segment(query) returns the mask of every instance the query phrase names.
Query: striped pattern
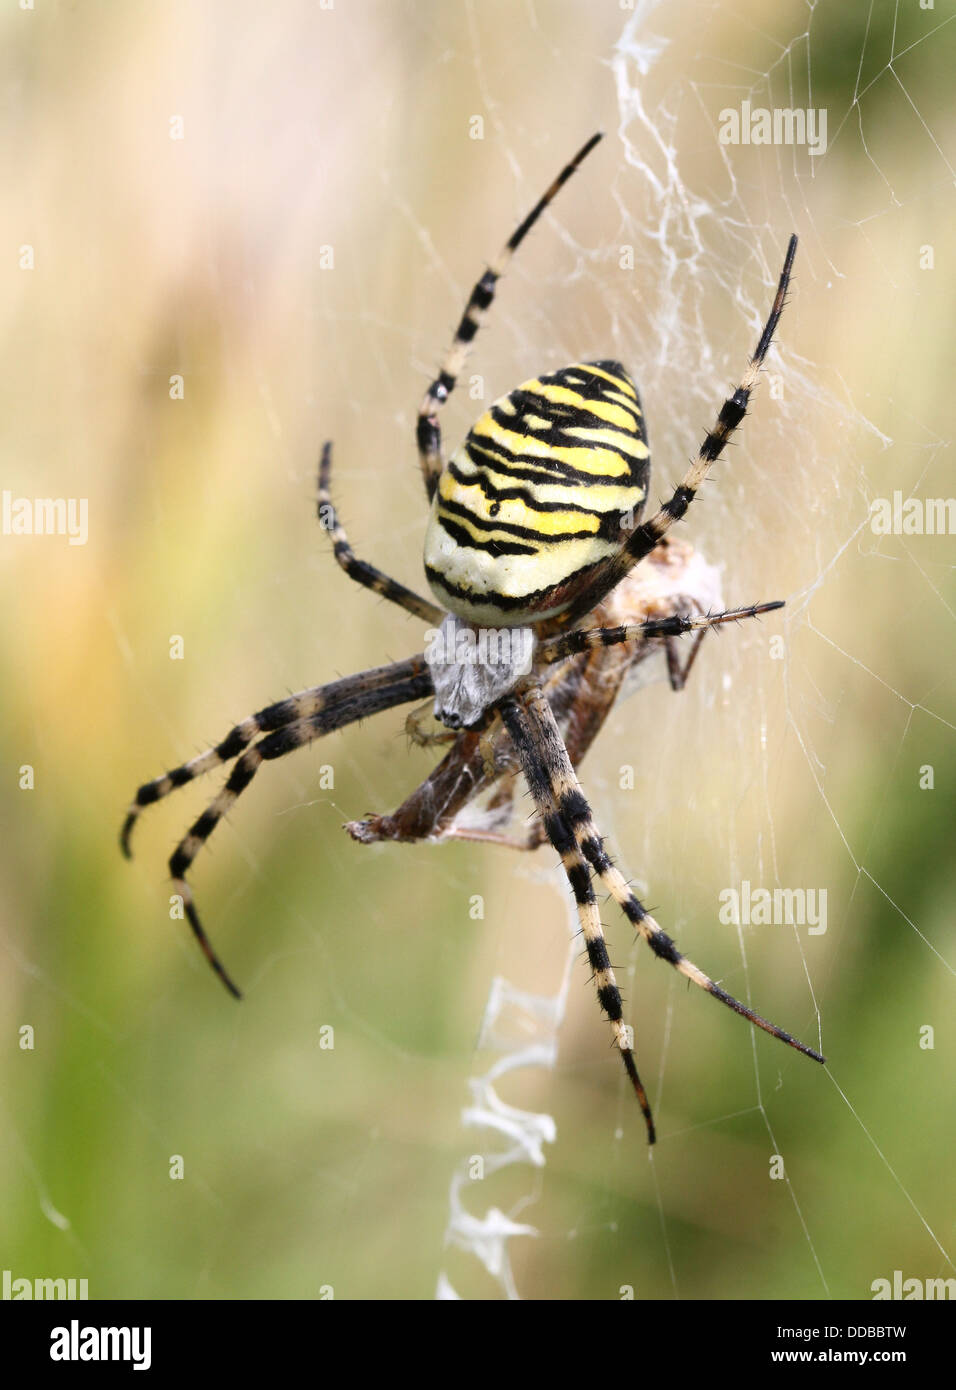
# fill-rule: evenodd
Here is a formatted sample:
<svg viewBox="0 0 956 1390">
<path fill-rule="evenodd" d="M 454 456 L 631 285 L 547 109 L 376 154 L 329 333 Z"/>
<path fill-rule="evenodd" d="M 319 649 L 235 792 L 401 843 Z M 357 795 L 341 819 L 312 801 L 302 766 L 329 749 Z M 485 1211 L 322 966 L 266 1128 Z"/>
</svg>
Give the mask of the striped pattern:
<svg viewBox="0 0 956 1390">
<path fill-rule="evenodd" d="M 331 534 L 334 557 L 340 566 L 351 579 L 376 593 L 432 626 L 439 626 L 444 616 L 439 608 L 388 576 L 367 562 L 356 558 L 333 505 L 330 490 L 332 442 L 327 441 L 323 446 L 319 463 L 317 506 L 319 523 Z"/>
<path fill-rule="evenodd" d="M 482 814 L 507 820 L 513 807 L 520 762 L 500 714 L 494 715 L 482 732 L 424 732 L 418 725 L 425 714 L 434 719 L 432 702 L 406 719 L 406 731 L 411 741 L 423 747 L 452 741 L 452 749 L 392 815 L 374 815 L 346 824 L 346 830 L 360 843 L 461 840 L 496 845 L 529 852 L 547 841 L 543 823 L 536 819 L 526 826 L 520 837 L 470 824 L 458 824 L 462 812 L 485 793 L 491 791 Z M 544 689 L 575 767 L 598 735 L 635 653 L 617 648 L 609 653 L 601 647 L 555 666 L 543 677 Z"/>
<path fill-rule="evenodd" d="M 488 627 L 536 623 L 561 612 L 596 566 L 611 561 L 633 529 L 648 492 L 649 453 L 638 391 L 626 370 L 615 361 L 576 364 L 526 382 L 495 403 L 474 426 L 441 475 L 425 537 L 425 570 L 430 586 L 443 605 L 459 616 Z"/>
<path fill-rule="evenodd" d="M 450 397 L 465 363 L 469 349 L 494 299 L 498 282 L 521 243 L 564 184 L 604 136 L 599 132 L 590 137 L 573 158 L 561 171 L 473 287 L 451 346 L 442 363 L 438 376 L 428 388 L 420 406 L 417 421 L 417 439 L 420 463 L 429 501 L 433 498 L 443 467 L 441 436 L 438 414 Z"/>
<path fill-rule="evenodd" d="M 374 711 L 365 705 L 373 703 L 378 691 L 424 675 L 427 679 L 422 695 L 430 694 L 431 683 L 423 657 L 419 656 L 376 668 L 289 696 L 268 706 L 235 725 L 218 744 L 180 766 L 141 786 L 128 810 L 120 835 L 120 846 L 125 857 L 131 858 L 131 836 L 142 810 L 211 770 L 235 759 L 261 734 L 270 733 L 302 720 L 317 716 L 326 723 L 316 733 L 326 732 Z"/>
<path fill-rule="evenodd" d="M 638 563 L 653 551 L 676 521 L 682 520 L 710 471 L 745 416 L 764 361 L 783 311 L 797 247 L 797 236 L 791 235 L 771 310 L 749 363 L 738 386 L 722 405 L 713 428 L 706 436 L 697 455 L 672 495 L 650 519 L 635 528 L 623 547 L 599 566 L 576 591 L 564 614 L 566 622 L 575 622 L 589 612 Z"/>
<path fill-rule="evenodd" d="M 600 1007 L 609 1019 L 623 1064 L 645 1119 L 649 1143 L 654 1144 L 656 1137 L 652 1112 L 634 1060 L 631 1032 L 623 1018 L 623 1003 L 605 941 L 588 861 L 575 837 L 573 823 L 566 815 L 556 787 L 577 785 L 575 775 L 546 698 L 538 687 L 532 687 L 521 700 L 511 698 L 501 703 L 502 716 L 522 761 L 531 794 L 542 816 L 547 837 L 559 854 L 574 897 Z M 544 718 L 536 717 L 535 711 L 540 708 L 548 712 Z"/>
<path fill-rule="evenodd" d="M 611 1021 L 625 1067 L 644 1113 L 650 1144 L 655 1140 L 653 1120 L 630 1050 L 630 1036 L 623 1022 L 620 996 L 608 958 L 595 906 L 590 872 L 594 872 L 657 957 L 667 961 L 685 977 L 761 1029 L 821 1064 L 826 1058 L 734 998 L 682 954 L 635 895 L 607 853 L 545 695 L 539 686 L 529 682 L 517 697 L 502 703 L 502 715 L 520 756 L 531 794 L 543 818 L 548 837 L 560 856 L 574 893 L 588 955 L 598 988 L 599 1002 Z"/>
<path fill-rule="evenodd" d="M 262 762 L 276 759 L 310 743 L 319 736 L 399 704 L 419 699 L 430 691 L 431 679 L 420 658 L 401 665 L 413 668 L 405 677 L 371 690 L 365 689 L 330 702 L 319 693 L 317 708 L 265 737 L 241 754 L 224 786 L 177 846 L 168 863 L 174 890 L 182 899 L 187 919 L 208 961 L 230 992 L 237 998 L 242 997 L 213 950 L 201 924 L 190 887 L 184 877 L 199 851 L 251 782 Z"/>
<path fill-rule="evenodd" d="M 214 767 L 238 759 L 223 788 L 196 821 L 174 851 L 168 864 L 174 890 L 181 897 L 187 920 L 207 960 L 228 989 L 237 999 L 241 994 L 216 955 L 203 928 L 185 875 L 202 846 L 254 777 L 260 765 L 306 745 L 322 735 L 399 704 L 421 699 L 432 692 L 431 678 L 422 655 L 309 690 L 276 703 L 236 725 L 218 746 L 140 788 L 125 820 L 120 839 L 123 852 L 130 857 L 130 836 L 141 810 Z"/>
<path fill-rule="evenodd" d="M 676 614 L 639 623 L 576 630 L 540 644 L 535 653 L 537 663 L 549 664 L 583 652 L 626 643 L 645 642 L 651 639 L 678 637 L 692 631 L 703 632 L 710 628 L 759 616 L 786 606 L 783 601 L 778 600 L 702 616 Z"/>
</svg>

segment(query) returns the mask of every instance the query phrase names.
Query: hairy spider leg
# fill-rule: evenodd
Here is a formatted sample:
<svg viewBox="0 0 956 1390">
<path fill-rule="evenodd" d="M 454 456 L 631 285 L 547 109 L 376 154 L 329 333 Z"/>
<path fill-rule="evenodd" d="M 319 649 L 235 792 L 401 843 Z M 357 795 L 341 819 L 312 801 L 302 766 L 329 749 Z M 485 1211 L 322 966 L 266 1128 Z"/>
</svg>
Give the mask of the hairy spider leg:
<svg viewBox="0 0 956 1390">
<path fill-rule="evenodd" d="M 520 244 L 564 184 L 603 137 L 603 131 L 592 136 L 562 170 L 473 287 L 451 346 L 442 363 L 437 377 L 428 388 L 419 409 L 417 421 L 417 442 L 420 462 L 429 502 L 433 498 L 444 464 L 438 414 L 453 391 L 466 359 L 469 348 L 495 296 L 496 286 Z"/>
<path fill-rule="evenodd" d="M 578 905 L 590 962 L 598 984 L 600 1002 L 611 1020 L 623 1056 L 629 1048 L 629 1035 L 624 1031 L 619 992 L 613 979 L 605 976 L 607 954 L 602 935 L 595 933 L 590 905 L 594 889 L 580 866 L 595 871 L 623 912 L 658 957 L 669 962 L 681 974 L 758 1027 L 822 1064 L 823 1056 L 727 993 L 683 954 L 636 897 L 607 852 L 543 691 L 531 677 L 515 695 L 501 702 L 500 709 L 520 755 L 531 794 L 543 818 L 548 837 L 565 866 Z M 646 1097 L 631 1075 L 633 1062 L 624 1062 L 648 1124 L 649 1142 L 655 1142 Z"/>
</svg>

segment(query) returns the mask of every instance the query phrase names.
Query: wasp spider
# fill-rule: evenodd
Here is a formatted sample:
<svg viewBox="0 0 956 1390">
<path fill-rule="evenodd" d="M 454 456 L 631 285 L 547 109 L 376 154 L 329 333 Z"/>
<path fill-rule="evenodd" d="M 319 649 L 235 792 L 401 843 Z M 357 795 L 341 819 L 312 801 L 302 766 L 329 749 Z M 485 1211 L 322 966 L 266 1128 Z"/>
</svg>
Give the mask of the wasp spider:
<svg viewBox="0 0 956 1390">
<path fill-rule="evenodd" d="M 324 445 L 319 468 L 319 517 L 332 536 L 334 556 L 347 575 L 429 625 L 425 653 L 313 688 L 268 706 L 235 726 L 217 746 L 139 789 L 121 832 L 124 853 L 141 809 L 217 766 L 235 762 L 226 783 L 172 854 L 168 868 L 192 929 L 209 962 L 233 995 L 240 994 L 208 942 L 186 876 L 199 850 L 265 761 L 276 759 L 335 729 L 394 706 L 431 697 L 440 729 L 422 733 L 420 711 L 409 716 L 409 732 L 421 742 L 449 744 L 441 763 L 396 813 L 348 824 L 357 842 L 439 840 L 454 836 L 533 848 L 547 839 L 560 857 L 572 891 L 597 992 L 653 1142 L 654 1126 L 599 917 L 595 880 L 610 894 L 656 956 L 755 1025 L 818 1061 L 823 1057 L 728 994 L 680 952 L 632 891 L 607 851 L 575 772 L 630 673 L 652 653 L 664 649 L 672 686 L 681 688 L 706 629 L 782 606 L 772 602 L 724 611 L 710 571 L 688 545 L 669 537 L 744 416 L 783 308 L 797 243 L 791 236 L 770 314 L 739 385 L 727 399 L 675 493 L 649 519 L 640 520 L 649 489 L 650 456 L 639 394 L 629 372 L 617 361 L 580 362 L 526 382 L 491 406 L 446 463 L 438 420 L 509 260 L 555 195 L 601 138 L 598 133 L 569 162 L 476 283 L 439 375 L 426 392 L 417 417 L 417 448 L 431 510 L 424 545 L 425 574 L 439 607 L 355 557 L 330 501 L 331 445 Z M 507 820 L 518 774 L 523 774 L 539 816 L 527 836 L 515 841 L 495 827 Z M 466 811 L 481 796 L 491 817 L 469 827 Z M 697 634 L 683 665 L 676 654 L 678 637 Z"/>
</svg>

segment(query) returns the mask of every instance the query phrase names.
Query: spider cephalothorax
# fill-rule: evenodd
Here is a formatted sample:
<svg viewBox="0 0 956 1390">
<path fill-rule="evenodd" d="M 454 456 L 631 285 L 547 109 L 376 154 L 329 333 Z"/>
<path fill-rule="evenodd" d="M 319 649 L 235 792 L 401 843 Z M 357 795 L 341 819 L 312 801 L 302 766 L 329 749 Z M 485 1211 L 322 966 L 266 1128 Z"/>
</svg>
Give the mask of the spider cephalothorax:
<svg viewBox="0 0 956 1390">
<path fill-rule="evenodd" d="M 595 134 L 556 179 L 473 288 L 451 349 L 418 410 L 417 441 L 425 485 L 432 507 L 425 543 L 425 572 L 441 608 L 355 557 L 329 498 L 331 445 L 324 445 L 319 470 L 319 517 L 332 536 L 335 557 L 349 576 L 428 624 L 424 654 L 307 690 L 271 705 L 238 724 L 216 747 L 140 788 L 121 831 L 124 853 L 141 809 L 216 766 L 235 761 L 224 787 L 173 852 L 169 868 L 190 925 L 211 964 L 234 995 L 239 993 L 207 941 L 185 875 L 202 845 L 253 778 L 260 765 L 373 713 L 431 696 L 443 730 L 422 736 L 414 714 L 407 725 L 418 741 L 451 745 L 440 765 L 392 816 L 373 816 L 345 827 L 357 842 L 465 838 L 532 849 L 548 840 L 560 856 L 572 891 L 597 992 L 654 1142 L 654 1127 L 599 917 L 594 881 L 596 877 L 659 958 L 762 1029 L 821 1063 L 822 1056 L 729 995 L 680 952 L 633 893 L 608 854 L 576 775 L 578 766 L 632 672 L 663 648 L 672 687 L 682 688 L 707 628 L 781 607 L 779 602 L 723 611 L 713 571 L 687 546 L 668 537 L 744 415 L 783 308 L 796 246 L 791 236 L 769 317 L 745 372 L 674 493 L 647 521 L 640 518 L 648 493 L 650 460 L 639 395 L 625 367 L 611 360 L 579 363 L 524 383 L 487 410 L 445 464 L 438 419 L 507 262 L 553 197 L 601 137 Z M 516 842 L 503 833 L 518 773 L 523 774 L 540 817 L 529 834 Z M 493 820 L 477 828 L 466 823 L 466 810 L 481 796 Z M 676 653 L 679 636 L 697 634 L 683 664 Z"/>
</svg>

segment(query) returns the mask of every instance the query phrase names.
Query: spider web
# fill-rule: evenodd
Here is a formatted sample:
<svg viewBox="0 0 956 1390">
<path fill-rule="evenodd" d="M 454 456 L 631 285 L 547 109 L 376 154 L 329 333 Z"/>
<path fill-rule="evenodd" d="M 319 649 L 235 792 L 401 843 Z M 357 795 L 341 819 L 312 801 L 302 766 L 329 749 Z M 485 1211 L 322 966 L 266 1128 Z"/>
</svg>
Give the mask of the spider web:
<svg viewBox="0 0 956 1390">
<path fill-rule="evenodd" d="M 952 1275 L 945 1097 L 951 1088 L 953 680 L 952 536 L 872 528 L 874 502 L 951 496 L 954 125 L 948 91 L 956 30 L 948 3 L 639 3 L 298 4 L 140 5 L 128 25 L 113 9 L 22 20 L 5 49 L 16 177 L 2 212 L 10 246 L 36 240 L 42 276 L 8 272 L 10 489 L 91 498 L 89 546 L 3 545 L 20 606 L 4 618 L 11 766 L 41 765 L 31 810 L 13 793 L 4 1012 L 38 1026 L 39 1051 L 18 1057 L 4 1103 L 7 1263 L 21 1274 L 90 1276 L 91 1296 L 346 1297 L 869 1297 L 874 1279 Z M 312 460 L 323 432 L 336 437 L 334 491 L 356 552 L 418 589 L 425 507 L 411 443 L 415 409 L 481 263 L 595 127 L 608 133 L 520 252 L 443 423 L 452 447 L 482 405 L 545 367 L 616 355 L 639 381 L 649 424 L 655 500 L 673 486 L 757 341 L 791 230 L 800 235 L 793 289 L 749 417 L 681 531 L 719 571 L 727 605 L 785 597 L 784 612 L 707 639 L 687 689 L 675 696 L 661 678 L 619 704 L 580 770 L 614 858 L 681 949 L 729 990 L 828 1055 L 826 1072 L 754 1031 L 655 962 L 611 904 L 601 909 L 661 1138 L 654 1152 L 600 1023 L 564 881 L 549 859 L 465 844 L 361 849 L 341 835 L 341 822 L 396 806 L 436 759 L 405 746 L 400 715 L 364 725 L 264 771 L 197 863 L 193 882 L 213 938 L 247 994 L 241 1010 L 220 999 L 165 901 L 164 856 L 216 789 L 210 778 L 144 819 L 133 871 L 115 860 L 111 833 L 132 788 L 273 697 L 421 649 L 419 626 L 347 585 L 314 532 Z M 749 109 L 827 110 L 827 147 L 722 143 L 724 115 Z M 826 889 L 828 928 L 720 920 L 722 892 Z M 172 1154 L 185 1154 L 186 1183 L 166 1180 Z M 186 401 L 170 406 L 169 377 L 184 372 Z M 186 661 L 168 661 L 172 633 L 186 633 Z"/>
<path fill-rule="evenodd" d="M 698 721 L 721 700 L 739 712 L 739 733 L 731 757 L 738 785 L 756 787 L 765 817 L 749 846 L 725 825 L 726 883 L 739 884 L 755 866 L 771 891 L 786 882 L 781 851 L 770 784 L 788 743 L 798 754 L 788 766 L 808 813 L 816 800 L 829 853 L 850 884 L 837 930 L 842 939 L 863 934 L 874 891 L 884 899 L 892 924 L 941 986 L 953 975 L 940 938 L 932 939 L 888 888 L 895 871 L 874 847 L 880 816 L 859 817 L 846 788 L 834 789 L 828 761 L 838 755 L 828 731 L 849 691 L 865 702 L 867 680 L 891 697 L 878 723 L 892 750 L 875 782 L 883 799 L 918 737 L 944 764 L 952 765 L 952 686 L 920 671 L 912 683 L 894 674 L 894 653 L 879 642 L 877 625 L 840 623 L 841 604 L 858 619 L 860 595 L 885 588 L 873 572 L 893 566 L 895 586 L 940 637 L 953 612 L 944 594 L 952 567 L 952 540 L 873 538 L 869 503 L 902 486 L 903 496 L 949 494 L 941 462 L 949 441 L 913 418 L 904 400 L 860 396 L 847 371 L 808 358 L 797 318 L 805 295 L 833 300 L 835 316 L 859 312 L 859 265 L 865 261 L 873 296 L 920 297 L 915 259 L 904 269 L 891 255 L 911 201 L 924 202 L 928 184 L 952 197 L 952 124 L 920 111 L 920 90 L 933 88 L 931 44 L 953 44 L 947 16 L 920 15 L 923 29 L 904 24 L 899 5 L 867 8 L 852 88 L 814 79 L 829 27 L 826 5 L 808 6 L 803 25 L 773 34 L 698 5 L 693 56 L 680 41 L 686 8 L 638 2 L 621 30 L 611 60 L 625 173 L 614 182 L 622 250 L 640 288 L 624 298 L 598 274 L 591 285 L 614 326 L 616 350 L 640 343 L 640 377 L 658 453 L 663 417 L 671 466 L 690 453 L 741 362 L 710 317 L 715 311 L 748 324 L 751 344 L 761 327 L 788 227 L 802 235 L 796 285 L 769 369 L 776 403 L 757 398 L 760 442 L 749 450 L 759 470 L 742 479 L 739 458 L 718 469 L 721 500 L 692 519 L 711 557 L 720 545 L 737 594 L 764 597 L 763 574 L 783 572 L 789 608 L 783 678 L 773 694 L 751 667 L 763 637 L 723 650 L 720 693 L 695 690 Z M 508 1067 L 543 1065 L 567 1002 L 568 975 L 556 996 L 518 997 L 497 979 L 479 1041 L 499 1057 L 471 1086 L 487 1103 L 464 1111 L 463 1123 L 485 1129 L 491 1144 L 499 1127 L 495 1081 Z M 953 1272 L 943 1224 L 936 1230 L 886 1148 L 840 1084 L 841 1067 L 833 1062 L 827 1077 L 852 1119 L 853 1136 L 914 1224 L 904 1247 L 920 1247 L 927 1277 Z M 722 113 L 746 103 L 763 110 L 825 108 L 830 125 L 826 152 L 776 144 L 757 152 L 721 142 Z M 448 1243 L 467 1246 L 508 1297 L 518 1296 L 507 1248 L 541 1232 L 492 1206 L 481 1223 L 462 1213 L 460 1172 L 453 1181 Z M 806 1244 L 801 1296 L 867 1296 L 871 1283 L 864 1263 L 858 1290 L 829 1264 L 814 1231 L 806 1189 L 786 1168 L 790 1240 Z M 813 1044 L 824 1037 L 820 982 L 831 963 L 795 925 L 783 961 L 805 992 Z M 506 1146 L 492 1149 L 498 1163 L 544 1164 L 543 1115 L 509 1113 Z M 761 1061 L 753 1051 L 752 1112 L 770 1155 L 781 1152 Z M 674 1221 L 651 1163 L 650 1181 L 658 1204 L 661 1246 L 673 1294 L 683 1289 L 668 1230 Z M 630 843 L 615 814 L 614 784 L 605 783 L 598 813 L 617 845 Z M 737 925 L 738 979 L 752 1003 L 747 930 Z M 475 8 L 471 10 L 476 67 L 490 111 L 498 108 L 488 89 Z M 513 1041 L 498 1035 L 499 1021 L 517 1006 L 525 1029 Z M 592 254 L 566 234 L 583 278 L 591 279 Z M 652 867 L 661 843 L 648 832 L 639 862 Z M 773 701 L 784 711 L 773 750 L 767 737 Z M 848 165 L 857 169 L 850 204 L 838 191 Z M 780 536 L 787 538 L 790 564 L 771 566 Z M 943 232 L 931 218 L 922 227 L 922 250 Z M 723 28 L 721 56 L 709 57 L 706 38 Z M 717 1131 L 739 1117 L 729 1113 L 705 1122 Z M 611 721 L 619 738 L 635 711 Z M 665 1090 L 666 1044 L 656 1085 Z M 438 1294 L 452 1297 L 452 1286 L 443 1273 Z M 742 49 L 728 59 L 736 28 Z M 544 1025 L 545 1042 L 527 1042 Z"/>
</svg>

